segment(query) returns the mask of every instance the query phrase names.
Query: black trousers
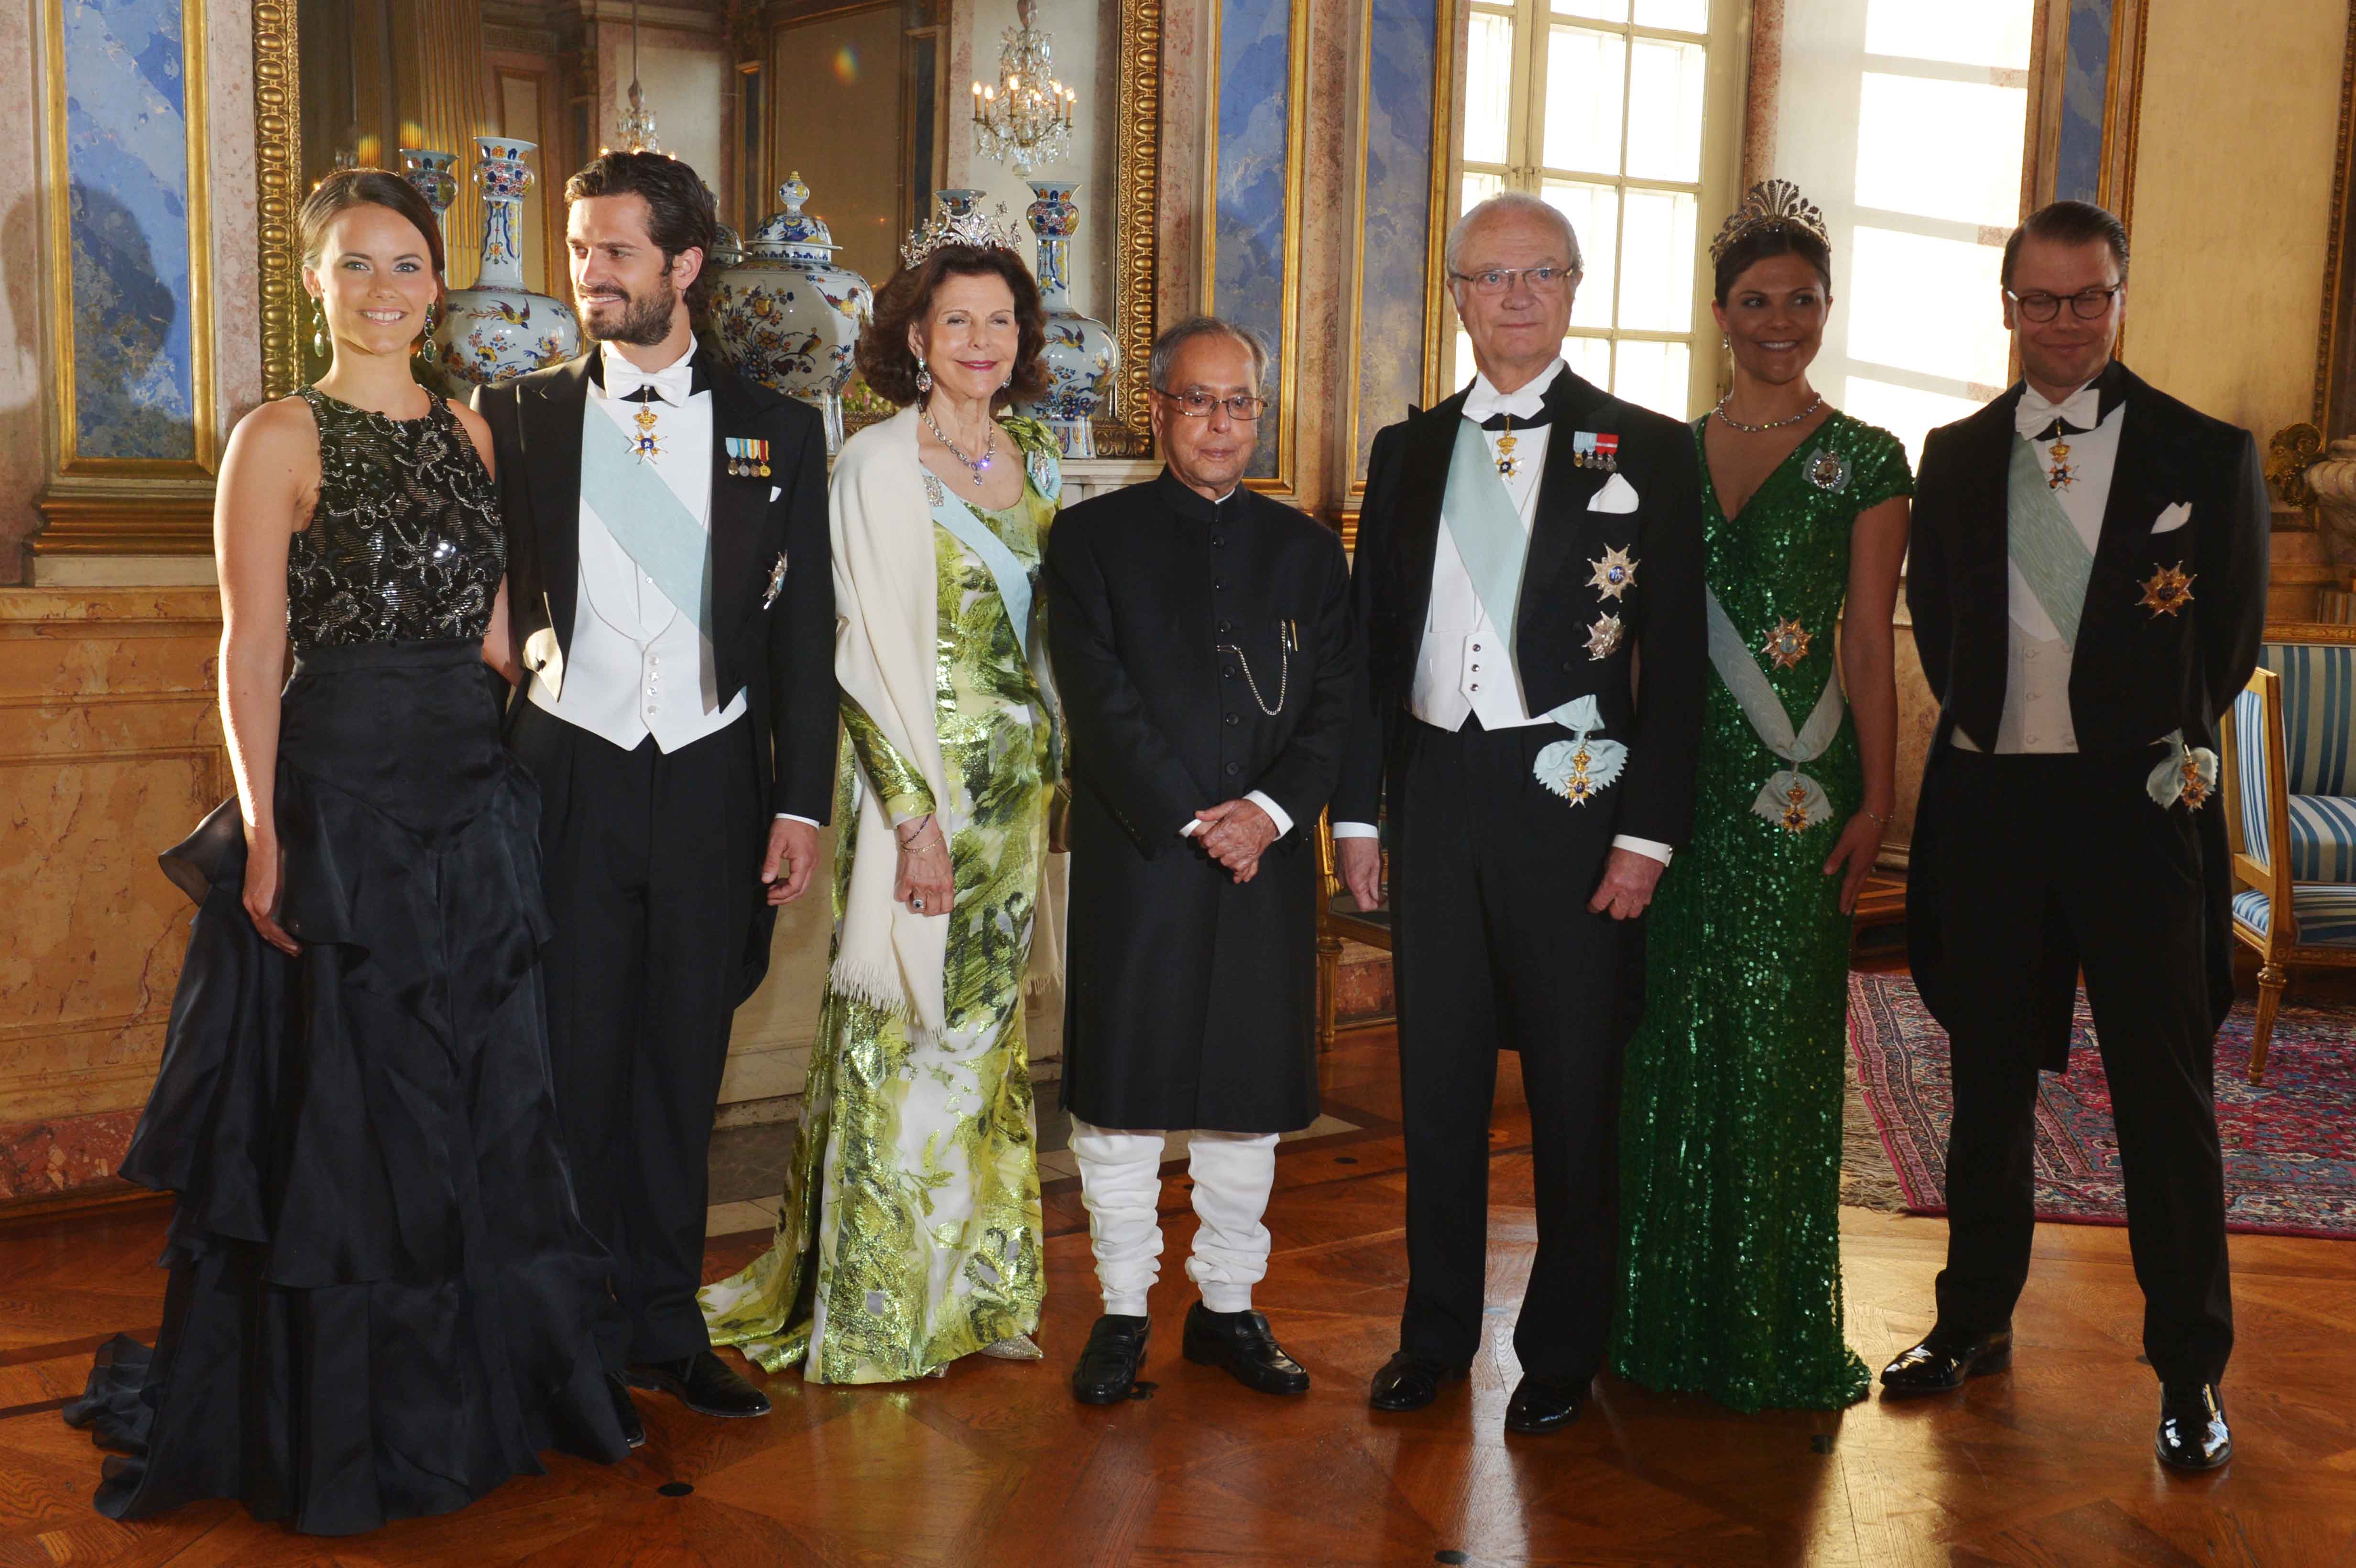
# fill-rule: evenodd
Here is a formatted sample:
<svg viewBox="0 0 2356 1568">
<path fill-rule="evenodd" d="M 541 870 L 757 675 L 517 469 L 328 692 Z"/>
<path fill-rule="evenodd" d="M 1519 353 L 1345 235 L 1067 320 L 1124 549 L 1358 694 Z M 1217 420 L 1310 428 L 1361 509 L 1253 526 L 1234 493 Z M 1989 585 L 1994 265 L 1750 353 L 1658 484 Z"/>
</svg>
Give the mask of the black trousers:
<svg viewBox="0 0 2356 1568">
<path fill-rule="evenodd" d="M 2134 1268 L 2146 1299 L 2144 1351 L 2164 1381 L 2218 1381 L 2231 1352 L 2233 1330 L 2221 1154 L 2212 1093 L 2213 1033 L 2205 957 L 2201 860 L 2192 814 L 2181 804 L 2163 810 L 2146 795 L 2145 777 L 2158 756 L 1984 755 L 1941 747 L 1927 773 L 1920 812 L 1936 843 L 1935 893 L 1949 1006 L 1954 1108 L 1947 1153 L 1950 1253 L 1937 1284 L 1939 1322 L 1958 1332 L 1987 1332 L 2007 1324 L 2028 1274 L 2033 1229 L 2032 1120 L 2040 1072 L 2023 977 L 2054 958 L 2058 943 L 2080 965 L 2115 1115 Z"/>
<path fill-rule="evenodd" d="M 605 1347 L 609 1365 L 680 1358 L 710 1347 L 695 1293 L 701 1280 L 707 1201 L 707 1159 L 764 843 L 750 723 L 743 721 L 667 755 L 649 738 L 628 752 L 525 701 L 517 702 L 509 743 L 541 784 L 543 872 L 556 934 L 545 955 L 553 1090 L 583 1220 L 612 1255 L 612 1286 L 626 1318 L 627 1341 Z"/>
<path fill-rule="evenodd" d="M 1491 1120 L 1499 1050 L 1518 1051 L 1530 1115 L 1537 1249 L 1514 1336 L 1525 1372 L 1585 1380 L 1601 1366 L 1616 1278 L 1618 1105 L 1622 1050 L 1642 1001 L 1640 927 L 1586 912 L 1609 848 L 1612 818 L 1601 802 L 1575 807 L 1544 789 L 1531 773 L 1538 751 L 1565 733 L 1554 724 L 1485 732 L 1475 719 L 1452 734 L 1409 719 L 1391 775 L 1396 981 L 1408 1189 L 1408 1293 L 1401 1327 L 1401 1349 L 1449 1363 L 1471 1360 L 1482 1343 Z"/>
</svg>

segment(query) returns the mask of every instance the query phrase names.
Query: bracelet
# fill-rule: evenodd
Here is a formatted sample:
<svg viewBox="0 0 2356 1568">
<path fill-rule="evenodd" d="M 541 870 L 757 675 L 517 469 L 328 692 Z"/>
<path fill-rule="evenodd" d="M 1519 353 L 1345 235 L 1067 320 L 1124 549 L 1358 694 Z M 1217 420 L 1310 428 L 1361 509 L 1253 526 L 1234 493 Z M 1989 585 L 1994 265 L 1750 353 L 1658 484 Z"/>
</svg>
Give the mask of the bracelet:
<svg viewBox="0 0 2356 1568">
<path fill-rule="evenodd" d="M 902 842 L 899 847 L 903 853 L 911 854 L 926 853 L 935 848 L 946 847 L 945 836 L 937 834 L 930 841 L 912 840 Z"/>
<path fill-rule="evenodd" d="M 934 822 L 934 814 L 927 813 L 898 826 L 911 827 L 914 831 L 910 836 L 903 837 L 899 834 L 898 827 L 894 828 L 895 837 L 904 848 L 921 837 L 926 827 Z"/>
<path fill-rule="evenodd" d="M 1882 815 L 1874 813 L 1869 808 L 1860 806 L 1861 813 L 1872 820 L 1879 826 L 1885 827 L 1889 825 L 1889 818 Z"/>
</svg>

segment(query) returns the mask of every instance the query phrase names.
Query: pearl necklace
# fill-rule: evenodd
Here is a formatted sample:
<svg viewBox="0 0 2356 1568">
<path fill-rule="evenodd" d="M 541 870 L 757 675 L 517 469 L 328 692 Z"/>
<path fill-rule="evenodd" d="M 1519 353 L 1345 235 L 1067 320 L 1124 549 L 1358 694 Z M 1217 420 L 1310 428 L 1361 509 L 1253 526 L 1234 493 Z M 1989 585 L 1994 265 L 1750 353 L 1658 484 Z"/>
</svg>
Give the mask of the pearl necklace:
<svg viewBox="0 0 2356 1568">
<path fill-rule="evenodd" d="M 979 488 L 984 482 L 984 476 L 992 464 L 997 428 L 994 419 L 989 421 L 989 432 L 984 452 L 979 458 L 969 458 L 958 445 L 951 440 L 930 415 L 928 399 L 926 404 L 920 408 L 920 418 L 938 441 L 962 464 L 971 471 L 973 485 Z"/>
<path fill-rule="evenodd" d="M 1824 400 L 1819 392 L 1809 404 L 1797 413 L 1787 418 L 1759 424 L 1745 423 L 1730 417 L 1725 411 L 1726 402 L 1730 396 L 1730 390 L 1726 397 L 1722 397 L 1713 410 L 1714 416 L 1730 428 L 1746 433 L 1760 433 L 1804 421 L 1822 407 Z"/>
</svg>

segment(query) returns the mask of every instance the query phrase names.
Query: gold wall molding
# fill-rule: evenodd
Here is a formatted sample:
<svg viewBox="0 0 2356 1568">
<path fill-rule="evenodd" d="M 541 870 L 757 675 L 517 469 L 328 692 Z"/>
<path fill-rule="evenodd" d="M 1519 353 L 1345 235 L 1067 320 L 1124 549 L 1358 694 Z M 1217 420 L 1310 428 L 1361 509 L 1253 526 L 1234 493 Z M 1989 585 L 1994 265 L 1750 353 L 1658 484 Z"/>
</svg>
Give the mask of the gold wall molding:
<svg viewBox="0 0 2356 1568">
<path fill-rule="evenodd" d="M 1153 455 L 1148 395 L 1150 352 L 1159 325 L 1156 318 L 1163 10 L 1162 0 L 1120 0 L 1115 114 L 1116 169 L 1114 323 L 1120 355 L 1109 406 L 1094 422 L 1098 455 L 1108 458 L 1145 458 Z"/>
<path fill-rule="evenodd" d="M 256 136 L 259 310 L 264 401 L 290 395 L 300 382 L 298 248 L 296 219 L 301 201 L 297 9 L 294 0 L 253 0 L 255 133 Z"/>
<path fill-rule="evenodd" d="M 2131 229 L 2149 0 L 2113 0 L 2101 171 L 2096 199 Z"/>
</svg>

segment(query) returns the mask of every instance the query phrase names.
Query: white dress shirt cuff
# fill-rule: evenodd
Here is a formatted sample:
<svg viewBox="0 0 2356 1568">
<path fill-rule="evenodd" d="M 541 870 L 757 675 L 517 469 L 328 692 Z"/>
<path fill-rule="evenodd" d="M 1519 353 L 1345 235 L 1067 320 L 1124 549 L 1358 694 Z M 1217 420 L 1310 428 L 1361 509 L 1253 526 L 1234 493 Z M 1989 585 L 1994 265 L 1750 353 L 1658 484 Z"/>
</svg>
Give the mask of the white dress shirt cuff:
<svg viewBox="0 0 2356 1568">
<path fill-rule="evenodd" d="M 798 822 L 809 827 L 816 830 L 822 830 L 820 825 L 812 819 L 793 813 L 780 812 L 776 814 L 777 820 Z"/>
<path fill-rule="evenodd" d="M 1671 846 L 1653 840 L 1627 835 L 1616 835 L 1612 841 L 1614 848 L 1624 848 L 1657 860 L 1665 867 L 1671 862 L 1674 851 Z"/>
<path fill-rule="evenodd" d="M 1251 791 L 1243 798 L 1258 806 L 1270 818 L 1280 838 L 1292 829 L 1293 820 L 1273 799 L 1261 791 Z M 1179 837 L 1191 838 L 1206 825 L 1198 817 L 1191 819 L 1179 832 Z"/>
<path fill-rule="evenodd" d="M 1344 821 L 1333 823 L 1330 835 L 1336 840 L 1351 838 L 1379 838 L 1379 830 L 1376 825 L 1366 823 Z"/>
</svg>

